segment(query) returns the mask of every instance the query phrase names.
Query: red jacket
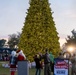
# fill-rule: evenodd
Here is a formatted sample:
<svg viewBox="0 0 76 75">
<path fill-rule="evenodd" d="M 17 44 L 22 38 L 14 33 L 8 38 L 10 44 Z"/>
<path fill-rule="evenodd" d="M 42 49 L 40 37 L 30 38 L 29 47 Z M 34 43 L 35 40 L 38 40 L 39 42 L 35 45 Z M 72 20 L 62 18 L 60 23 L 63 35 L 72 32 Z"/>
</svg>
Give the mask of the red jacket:
<svg viewBox="0 0 76 75">
<path fill-rule="evenodd" d="M 20 61 L 25 60 L 24 56 L 20 55 L 18 55 L 17 60 Z"/>
</svg>

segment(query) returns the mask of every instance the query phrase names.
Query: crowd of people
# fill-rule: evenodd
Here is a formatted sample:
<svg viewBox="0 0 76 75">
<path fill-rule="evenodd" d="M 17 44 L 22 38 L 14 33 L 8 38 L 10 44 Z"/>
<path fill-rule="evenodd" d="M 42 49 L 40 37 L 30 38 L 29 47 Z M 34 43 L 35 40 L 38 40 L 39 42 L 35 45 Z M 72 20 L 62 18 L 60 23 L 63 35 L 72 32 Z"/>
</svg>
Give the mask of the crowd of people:
<svg viewBox="0 0 76 75">
<path fill-rule="evenodd" d="M 45 68 L 44 69 L 44 75 L 51 75 L 51 71 L 53 71 L 53 67 L 52 66 L 54 62 L 54 57 L 51 52 L 49 54 L 48 49 L 46 49 L 45 52 L 45 54 L 43 54 L 39 53 L 34 56 L 34 60 L 36 65 L 35 69 L 36 67 L 36 71 L 35 75 L 41 75 L 41 69 Z M 11 75 L 15 75 L 15 73 L 17 69 L 17 62 L 19 61 L 26 60 L 26 56 L 24 54 L 22 50 L 17 50 L 17 53 L 16 51 L 12 51 L 9 59 L 9 63 L 10 67 Z M 43 64 L 44 62 L 44 66 Z"/>
<path fill-rule="evenodd" d="M 54 70 L 54 57 L 52 53 L 50 52 L 49 54 L 48 49 L 46 49 L 45 52 L 45 54 L 39 54 L 35 55 L 34 60 L 36 64 L 36 71 L 35 75 L 41 75 L 41 70 L 43 67 L 42 63 L 41 62 L 43 59 L 44 65 L 44 75 L 51 75 L 51 71 L 53 74 Z M 57 58 L 59 59 L 68 59 L 69 60 L 70 63 L 71 61 L 71 67 L 69 66 L 70 64 L 68 64 L 68 69 L 70 67 L 71 69 L 71 75 L 76 75 L 76 54 L 71 55 L 69 58 L 68 57 L 64 58 L 63 52 L 62 54 L 61 52 L 59 53 Z"/>
<path fill-rule="evenodd" d="M 51 71 L 53 71 L 54 67 L 53 69 L 54 61 L 54 57 L 52 53 L 50 52 L 49 54 L 48 49 L 46 49 L 45 52 L 45 54 L 41 54 L 41 53 L 35 55 L 34 60 L 36 64 L 36 71 L 35 75 L 41 75 L 41 69 L 43 69 L 43 65 L 42 60 L 44 63 L 44 75 L 51 75 Z"/>
<path fill-rule="evenodd" d="M 44 54 L 38 53 L 33 57 L 34 59 L 34 61 L 36 65 L 35 66 L 36 70 L 35 75 L 41 75 L 41 70 L 44 69 L 44 75 L 52 75 L 51 72 L 53 73 L 54 71 L 54 54 L 53 56 L 52 52 L 47 52 L 50 50 L 46 49 L 45 48 L 45 53 Z M 17 69 L 17 65 L 18 61 L 26 60 L 26 56 L 24 54 L 22 50 L 16 50 L 18 51 L 13 51 L 11 52 L 9 64 L 10 66 L 11 75 L 15 75 L 15 73 Z M 69 59 L 69 61 L 73 62 L 72 63 L 72 67 L 71 72 L 72 74 L 70 75 L 74 75 L 75 74 L 76 75 L 76 54 L 72 55 Z M 63 59 L 64 59 L 64 57 L 62 53 L 59 53 L 59 56 L 56 58 Z"/>
</svg>

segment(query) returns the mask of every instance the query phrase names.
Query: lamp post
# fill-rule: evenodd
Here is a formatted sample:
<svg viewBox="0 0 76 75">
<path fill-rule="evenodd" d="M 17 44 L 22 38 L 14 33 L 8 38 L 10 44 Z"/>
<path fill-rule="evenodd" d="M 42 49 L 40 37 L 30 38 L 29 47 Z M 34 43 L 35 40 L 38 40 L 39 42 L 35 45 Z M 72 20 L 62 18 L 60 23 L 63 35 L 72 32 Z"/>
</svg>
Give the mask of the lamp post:
<svg viewBox="0 0 76 75">
<path fill-rule="evenodd" d="M 75 51 L 74 47 L 70 47 L 72 46 L 68 47 L 67 51 L 71 54 L 71 57 L 73 55 Z"/>
<path fill-rule="evenodd" d="M 70 53 L 74 51 L 74 48 L 73 47 L 69 47 L 68 50 Z"/>
<path fill-rule="evenodd" d="M 63 53 L 64 57 L 64 58 L 68 58 L 68 59 L 73 55 L 74 51 L 74 47 L 70 46 L 68 47 L 67 47 L 66 51 Z"/>
</svg>

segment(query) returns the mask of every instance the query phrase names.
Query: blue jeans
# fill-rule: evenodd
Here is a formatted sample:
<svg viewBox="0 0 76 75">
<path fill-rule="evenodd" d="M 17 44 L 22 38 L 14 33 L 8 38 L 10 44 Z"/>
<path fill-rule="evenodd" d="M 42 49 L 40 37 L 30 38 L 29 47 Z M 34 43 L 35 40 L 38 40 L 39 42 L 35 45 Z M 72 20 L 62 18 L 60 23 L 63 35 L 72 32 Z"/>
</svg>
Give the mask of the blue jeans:
<svg viewBox="0 0 76 75">
<path fill-rule="evenodd" d="M 36 68 L 36 71 L 35 75 L 40 75 L 41 73 L 41 69 L 40 68 Z"/>
</svg>

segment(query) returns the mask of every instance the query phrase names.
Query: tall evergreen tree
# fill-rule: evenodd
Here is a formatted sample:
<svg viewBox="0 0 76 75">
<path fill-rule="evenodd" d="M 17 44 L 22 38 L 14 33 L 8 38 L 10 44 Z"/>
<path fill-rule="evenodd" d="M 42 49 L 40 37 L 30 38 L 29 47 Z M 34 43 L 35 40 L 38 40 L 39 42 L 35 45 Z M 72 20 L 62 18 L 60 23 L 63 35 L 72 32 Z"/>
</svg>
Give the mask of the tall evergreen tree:
<svg viewBox="0 0 76 75">
<path fill-rule="evenodd" d="M 27 15 L 25 19 L 24 25 L 22 29 L 22 33 L 20 38 L 19 47 L 19 48 L 23 50 L 27 57 L 27 58 L 31 60 L 33 56 L 34 55 L 39 52 L 42 52 L 43 53 L 45 48 L 48 48 L 49 50 L 49 51 L 53 52 L 54 55 L 58 55 L 57 54 L 60 50 L 60 45 L 58 40 L 59 40 L 58 34 L 56 30 L 55 24 L 53 20 L 52 13 L 48 0 L 30 0 L 30 6 L 28 10 Z"/>
</svg>

